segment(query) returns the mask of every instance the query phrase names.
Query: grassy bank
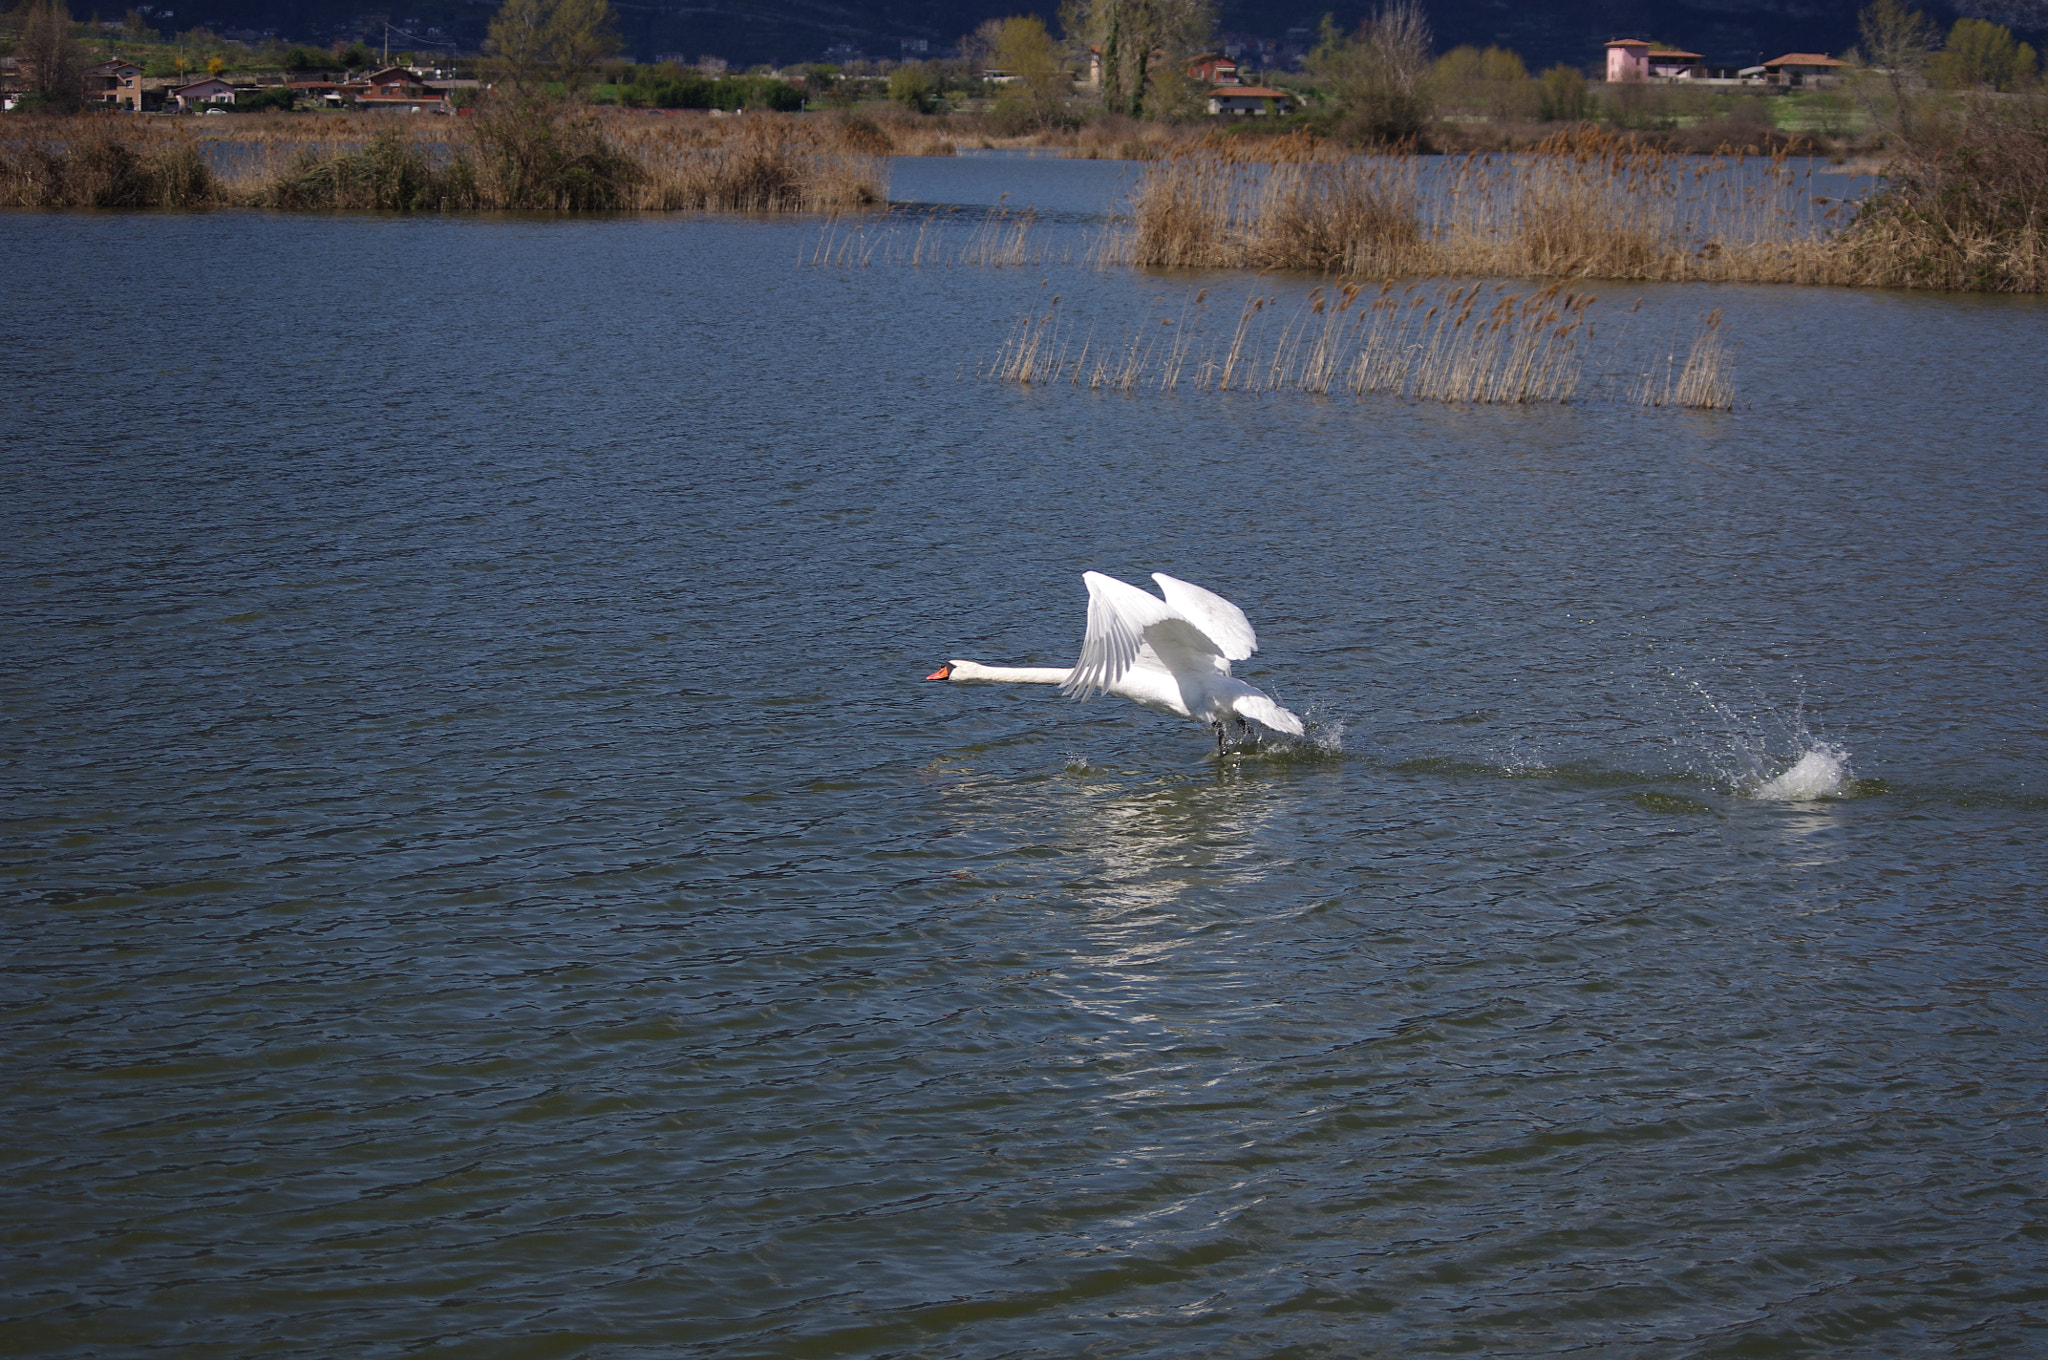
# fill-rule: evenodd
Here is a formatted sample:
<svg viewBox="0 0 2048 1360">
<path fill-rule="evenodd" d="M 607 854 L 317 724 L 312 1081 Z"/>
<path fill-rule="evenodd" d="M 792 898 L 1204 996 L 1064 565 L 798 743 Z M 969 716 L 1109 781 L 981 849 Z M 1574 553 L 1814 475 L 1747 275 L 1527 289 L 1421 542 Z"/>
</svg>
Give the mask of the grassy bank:
<svg viewBox="0 0 2048 1360">
<path fill-rule="evenodd" d="M 698 209 L 781 212 L 835 212 L 879 204 L 886 197 L 886 165 L 840 122 L 820 119 L 609 118 L 556 102 L 507 100 L 460 120 L 397 119 L 395 115 L 250 117 L 227 120 L 140 119 L 115 115 L 21 120 L 9 145 L 0 145 L 0 205 L 24 207 L 189 208 L 247 206 L 294 210 L 516 210 L 569 212 Z"/>
</svg>

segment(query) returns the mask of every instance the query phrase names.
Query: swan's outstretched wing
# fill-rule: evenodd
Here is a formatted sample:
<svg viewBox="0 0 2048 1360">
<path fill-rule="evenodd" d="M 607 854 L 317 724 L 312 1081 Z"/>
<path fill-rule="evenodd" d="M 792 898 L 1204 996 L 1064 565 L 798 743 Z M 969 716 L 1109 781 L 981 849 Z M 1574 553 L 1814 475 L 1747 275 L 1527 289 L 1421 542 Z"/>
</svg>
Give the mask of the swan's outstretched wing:
<svg viewBox="0 0 2048 1360">
<path fill-rule="evenodd" d="M 1105 691 L 1130 668 L 1145 640 L 1146 630 L 1177 616 L 1174 610 L 1162 600 L 1128 584 L 1094 571 L 1083 573 L 1090 595 L 1086 634 L 1079 659 L 1062 689 L 1082 697 Z"/>
<path fill-rule="evenodd" d="M 1172 610 L 1207 635 L 1223 657 L 1233 661 L 1248 659 L 1257 649 L 1256 635 L 1245 614 L 1231 602 L 1205 589 L 1160 573 L 1152 575 Z"/>
</svg>

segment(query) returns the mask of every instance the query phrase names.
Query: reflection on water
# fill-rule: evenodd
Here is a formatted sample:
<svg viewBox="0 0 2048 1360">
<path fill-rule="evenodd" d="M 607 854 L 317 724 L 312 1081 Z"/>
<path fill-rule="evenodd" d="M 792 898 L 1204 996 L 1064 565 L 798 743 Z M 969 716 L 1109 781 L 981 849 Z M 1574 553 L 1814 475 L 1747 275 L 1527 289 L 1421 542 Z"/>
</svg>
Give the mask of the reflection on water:
<svg viewBox="0 0 2048 1360">
<path fill-rule="evenodd" d="M 1742 344 L 1743 407 L 1701 419 L 1598 401 L 1545 410 L 990 386 L 970 372 L 1042 286 L 1095 316 L 1135 315 L 1187 282 L 1121 272 L 799 267 L 816 224 L 673 219 L 582 222 L 0 215 L 21 315 L 69 318 L 0 356 L 17 410 L 3 484 L 0 949 L 8 961 L 0 1307 L 10 1353 L 638 1355 L 1749 1354 L 2022 1355 L 2040 1348 L 2026 1300 L 2042 1265 L 2021 1169 L 2041 1163 L 2039 844 L 2043 562 L 2040 303 L 1757 288 L 1626 290 L 1660 326 L 1716 305 Z M 1262 652 L 1243 671 L 1342 743 L 1216 758 L 1207 733 L 1135 708 L 920 681 L 945 656 L 1070 661 L 1077 573 L 1147 568 L 1216 583 L 1259 621 Z M 194 299 L 265 328 L 233 343 L 109 343 L 139 296 Z M 415 279 L 433 325 L 337 329 L 332 290 Z M 1826 753 L 1844 765 L 1833 795 L 1779 802 L 1741 796 Z M 1102 212 L 1113 167 L 1034 161 L 1077 214 Z M 991 198 L 972 160 L 926 163 L 930 202 Z"/>
</svg>

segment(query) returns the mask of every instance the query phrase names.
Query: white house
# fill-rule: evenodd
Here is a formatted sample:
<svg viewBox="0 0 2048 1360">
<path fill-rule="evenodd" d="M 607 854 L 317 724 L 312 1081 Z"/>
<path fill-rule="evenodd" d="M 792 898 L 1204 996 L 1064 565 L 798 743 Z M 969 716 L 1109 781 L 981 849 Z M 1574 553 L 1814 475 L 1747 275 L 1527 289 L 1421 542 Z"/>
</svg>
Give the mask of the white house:
<svg viewBox="0 0 2048 1360">
<path fill-rule="evenodd" d="M 1206 101 L 1210 115 L 1262 116 L 1283 114 L 1288 111 L 1292 97 L 1285 91 L 1261 86 L 1227 85 L 1214 88 Z"/>
</svg>

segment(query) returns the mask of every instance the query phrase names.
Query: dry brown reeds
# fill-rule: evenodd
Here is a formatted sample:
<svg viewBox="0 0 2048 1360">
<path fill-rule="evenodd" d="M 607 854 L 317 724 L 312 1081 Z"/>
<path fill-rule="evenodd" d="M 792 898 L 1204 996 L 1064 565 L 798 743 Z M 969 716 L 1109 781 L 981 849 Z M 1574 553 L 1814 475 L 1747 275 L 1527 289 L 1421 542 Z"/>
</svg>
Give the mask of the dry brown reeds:
<svg viewBox="0 0 2048 1360">
<path fill-rule="evenodd" d="M 900 264 L 915 267 L 969 266 L 995 268 L 1074 263 L 1074 250 L 1041 230 L 1042 223 L 1034 211 L 999 208 L 986 213 L 902 211 L 845 221 L 832 218 L 822 226 L 806 262 L 816 267 L 870 267 L 877 264 Z M 916 231 L 909 230 L 905 219 L 915 217 Z"/>
<path fill-rule="evenodd" d="M 1334 163 L 1314 156 L 1270 165 L 1221 155 L 1206 146 L 1151 166 L 1134 197 L 1129 227 L 1106 241 L 1101 262 L 1153 267 L 1283 268 L 1358 277 L 1435 275 L 1747 281 L 1835 281 L 1843 271 L 1827 237 L 1844 212 L 1841 203 L 1812 191 L 1811 170 L 1780 156 L 1756 157 L 1735 153 L 1703 161 L 1669 154 L 1590 130 L 1557 135 L 1539 154 L 1435 159 L 1398 155 L 1354 156 Z"/>
<path fill-rule="evenodd" d="M 178 129 L 151 129 L 143 136 L 130 136 L 108 116 L 63 120 L 39 120 L 9 145 L 0 142 L 0 207 L 187 208 L 208 205 L 217 198 L 218 184 L 194 138 Z"/>
<path fill-rule="evenodd" d="M 2038 96 L 1999 97 L 1980 95 L 1965 101 L 1952 118 L 1925 117 L 1886 172 L 1886 184 L 1840 241 L 1851 282 L 1884 286 L 2026 293 L 2048 292 L 2048 100 Z"/>
<path fill-rule="evenodd" d="M 392 116 L 254 116 L 212 120 L 74 118 L 25 121 L 11 145 L 0 145 L 0 206 L 172 207 L 255 206 L 292 210 L 363 209 L 395 211 L 497 209 L 555 212 L 693 209 L 764 212 L 846 212 L 881 204 L 887 192 L 887 162 L 856 147 L 839 124 L 782 117 L 614 119 L 558 102 L 509 100 L 485 107 L 474 119 L 396 119 Z"/>
<path fill-rule="evenodd" d="M 1720 329 L 1722 314 L 1717 308 L 1702 319 L 1689 346 L 1682 369 L 1677 365 L 1675 348 L 1666 357 L 1663 381 L 1659 386 L 1655 369 L 1643 375 L 1635 390 L 1636 401 L 1645 406 L 1676 406 L 1690 408 L 1732 410 L 1736 399 L 1731 366 Z"/>
<path fill-rule="evenodd" d="M 647 173 L 633 206 L 653 210 L 692 209 L 759 212 L 845 212 L 880 204 L 886 196 L 887 161 L 847 146 L 834 129 L 768 116 L 726 120 L 669 121 L 636 126 L 619 142 L 644 168 Z"/>
<path fill-rule="evenodd" d="M 1274 329 L 1273 297 L 1246 297 L 1227 335 L 1203 331 L 1206 290 L 1187 301 L 1178 315 L 1144 322 L 1118 342 L 1098 344 L 1092 332 L 1077 342 L 1055 296 L 1046 308 L 1021 317 L 985 372 L 991 377 L 1028 384 L 1062 382 L 1109 390 L 1174 389 L 1185 383 L 1201 391 L 1390 393 L 1423 400 L 1493 404 L 1570 401 L 1577 391 L 1592 296 L 1561 293 L 1561 284 L 1519 295 L 1498 284 L 1482 311 L 1486 288 L 1478 283 L 1431 291 L 1397 290 L 1390 282 L 1369 297 L 1359 285 L 1314 290 Z"/>
</svg>

